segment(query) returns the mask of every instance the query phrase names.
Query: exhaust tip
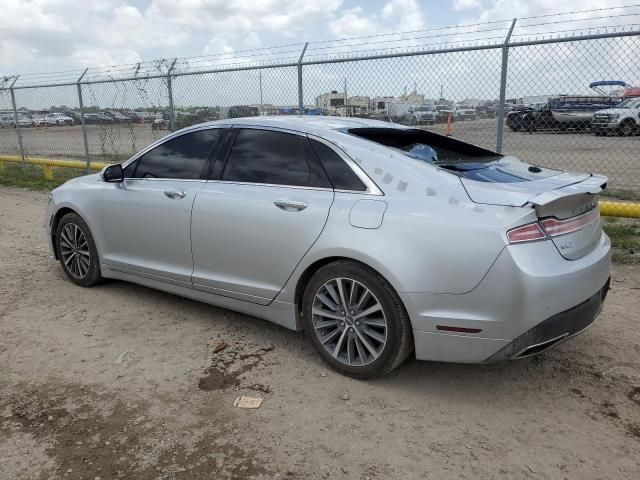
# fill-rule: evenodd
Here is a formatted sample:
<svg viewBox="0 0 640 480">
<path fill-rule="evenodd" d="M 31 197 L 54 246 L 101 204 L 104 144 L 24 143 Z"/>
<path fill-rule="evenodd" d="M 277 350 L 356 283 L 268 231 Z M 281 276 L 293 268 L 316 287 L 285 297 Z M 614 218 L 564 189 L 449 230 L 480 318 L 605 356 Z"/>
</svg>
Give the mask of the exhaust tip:
<svg viewBox="0 0 640 480">
<path fill-rule="evenodd" d="M 564 339 L 569 336 L 569 332 L 566 332 L 561 335 L 557 337 L 547 340 L 543 342 L 531 345 L 524 348 L 517 353 L 511 358 L 515 359 L 521 359 L 540 354 L 550 349 Z"/>
</svg>

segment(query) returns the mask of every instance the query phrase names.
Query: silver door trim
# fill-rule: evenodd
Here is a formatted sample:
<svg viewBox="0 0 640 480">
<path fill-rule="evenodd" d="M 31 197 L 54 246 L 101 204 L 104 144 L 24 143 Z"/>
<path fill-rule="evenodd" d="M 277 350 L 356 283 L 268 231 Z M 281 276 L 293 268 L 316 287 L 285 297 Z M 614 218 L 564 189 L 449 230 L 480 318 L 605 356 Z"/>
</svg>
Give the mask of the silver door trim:
<svg viewBox="0 0 640 480">
<path fill-rule="evenodd" d="M 364 184 L 367 189 L 365 192 L 353 190 L 336 189 L 335 192 L 352 193 L 361 193 L 379 196 L 384 196 L 384 193 L 378 186 L 364 171 L 360 166 L 339 147 L 330 141 L 312 134 L 307 134 L 307 137 L 323 144 L 330 148 L 341 158 Z"/>
</svg>

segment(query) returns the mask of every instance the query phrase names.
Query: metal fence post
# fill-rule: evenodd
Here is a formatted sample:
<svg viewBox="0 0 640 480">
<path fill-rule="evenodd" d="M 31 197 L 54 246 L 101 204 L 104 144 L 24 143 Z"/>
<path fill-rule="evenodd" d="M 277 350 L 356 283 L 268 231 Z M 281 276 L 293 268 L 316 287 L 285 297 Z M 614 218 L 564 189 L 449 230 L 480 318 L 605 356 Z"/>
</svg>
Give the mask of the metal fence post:
<svg viewBox="0 0 640 480">
<path fill-rule="evenodd" d="M 78 79 L 77 82 L 77 89 L 78 95 L 80 116 L 82 129 L 83 138 L 85 155 L 86 165 L 85 169 L 87 174 L 91 173 L 90 172 L 90 155 L 88 143 L 88 139 L 84 114 L 84 110 L 83 99 L 82 94 L 81 81 L 87 72 L 89 68 L 86 68 Z"/>
<path fill-rule="evenodd" d="M 169 106 L 169 111 L 170 131 L 176 131 L 175 116 L 173 99 L 172 82 L 172 72 L 174 68 L 177 58 L 174 59 L 169 68 L 167 72 L 167 83 Z"/>
<path fill-rule="evenodd" d="M 10 94 L 12 102 L 14 120 L 18 141 L 22 162 L 23 169 L 25 165 L 25 154 L 23 145 L 21 129 L 18 121 L 18 117 L 16 103 L 15 99 L 14 86 L 19 77 L 19 75 L 14 78 L 14 79 L 10 86 Z"/>
<path fill-rule="evenodd" d="M 503 142 L 504 120 L 505 101 L 506 93 L 507 72 L 508 64 L 509 42 L 517 20 L 518 19 L 514 18 L 507 35 L 502 50 L 502 62 L 501 73 L 500 94 L 498 110 L 496 145 L 496 150 L 498 153 L 502 153 Z"/>
<path fill-rule="evenodd" d="M 299 114 L 302 115 L 304 114 L 302 76 L 302 61 L 307 48 L 309 42 L 305 42 L 305 44 L 300 55 L 297 66 L 298 72 L 298 100 Z"/>
</svg>

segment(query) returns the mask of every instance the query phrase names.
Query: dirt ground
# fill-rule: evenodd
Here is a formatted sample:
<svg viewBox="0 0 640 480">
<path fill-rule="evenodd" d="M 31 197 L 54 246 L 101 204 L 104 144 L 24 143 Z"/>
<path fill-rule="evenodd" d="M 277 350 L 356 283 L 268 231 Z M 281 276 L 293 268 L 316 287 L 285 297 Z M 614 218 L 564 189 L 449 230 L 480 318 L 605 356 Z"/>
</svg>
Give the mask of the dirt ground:
<svg viewBox="0 0 640 480">
<path fill-rule="evenodd" d="M 67 282 L 58 264 L 49 259 L 41 225 L 47 195 L 0 186 L 0 479 L 323 479 L 640 479 L 640 269 L 636 266 L 615 266 L 613 287 L 600 320 L 589 331 L 541 357 L 487 366 L 441 364 L 410 361 L 385 379 L 361 382 L 337 375 L 321 362 L 304 336 L 254 318 L 117 281 L 85 290 Z M 238 395 L 260 396 L 265 401 L 257 411 L 233 407 Z M 222 339 L 229 347 L 213 354 L 214 347 Z"/>
</svg>

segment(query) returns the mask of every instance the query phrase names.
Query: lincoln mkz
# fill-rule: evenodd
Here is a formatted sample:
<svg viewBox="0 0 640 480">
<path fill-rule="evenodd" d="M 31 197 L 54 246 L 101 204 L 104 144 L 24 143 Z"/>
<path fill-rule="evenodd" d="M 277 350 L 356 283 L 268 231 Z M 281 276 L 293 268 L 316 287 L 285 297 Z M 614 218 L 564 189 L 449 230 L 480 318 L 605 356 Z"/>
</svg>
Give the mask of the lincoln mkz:
<svg viewBox="0 0 640 480">
<path fill-rule="evenodd" d="M 304 330 L 319 355 L 339 372 L 360 378 L 384 375 L 414 353 L 418 360 L 477 363 L 522 358 L 540 353 L 587 329 L 599 315 L 610 283 L 610 240 L 602 231 L 596 196 L 606 187 L 606 178 L 595 174 L 564 172 L 527 164 L 515 158 L 428 131 L 365 119 L 282 116 L 239 118 L 197 125 L 170 134 L 121 164 L 109 165 L 101 173 L 73 179 L 52 192 L 45 217 L 50 249 L 71 281 L 86 288 L 108 278 L 136 283 L 266 319 L 290 329 Z"/>
</svg>

